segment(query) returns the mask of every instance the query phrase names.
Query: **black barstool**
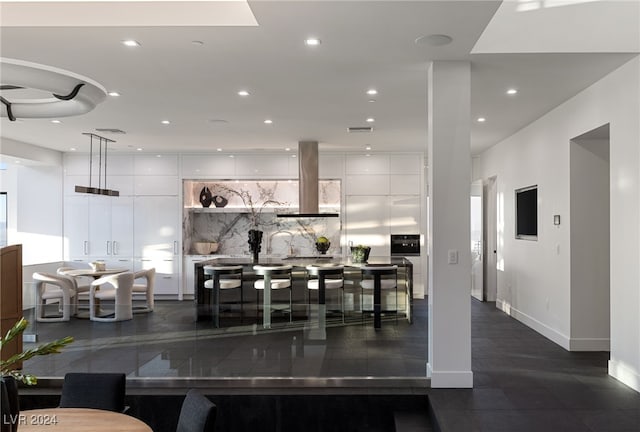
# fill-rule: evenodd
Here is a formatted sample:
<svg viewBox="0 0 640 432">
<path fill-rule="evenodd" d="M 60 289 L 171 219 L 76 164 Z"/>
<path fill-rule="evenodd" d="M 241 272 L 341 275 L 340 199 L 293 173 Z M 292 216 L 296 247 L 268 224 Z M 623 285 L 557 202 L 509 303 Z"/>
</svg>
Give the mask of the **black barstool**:
<svg viewBox="0 0 640 432">
<path fill-rule="evenodd" d="M 212 289 L 211 301 L 213 316 L 214 326 L 219 328 L 220 300 L 220 290 L 240 289 L 240 309 L 241 321 L 243 316 L 243 292 L 242 288 L 243 276 L 243 267 L 239 265 L 237 266 L 207 266 L 203 267 L 204 274 L 211 278 L 204 281 L 204 287 L 208 289 Z"/>
<path fill-rule="evenodd" d="M 397 265 L 366 265 L 361 268 L 362 278 L 361 285 L 362 289 L 361 294 L 362 313 L 365 313 L 363 298 L 365 289 L 369 290 L 373 290 L 373 299 L 374 329 L 381 329 L 381 315 L 382 311 L 381 302 L 381 294 L 383 289 L 395 289 L 395 311 L 397 319 L 397 305 L 398 301 L 397 288 Z"/>
</svg>

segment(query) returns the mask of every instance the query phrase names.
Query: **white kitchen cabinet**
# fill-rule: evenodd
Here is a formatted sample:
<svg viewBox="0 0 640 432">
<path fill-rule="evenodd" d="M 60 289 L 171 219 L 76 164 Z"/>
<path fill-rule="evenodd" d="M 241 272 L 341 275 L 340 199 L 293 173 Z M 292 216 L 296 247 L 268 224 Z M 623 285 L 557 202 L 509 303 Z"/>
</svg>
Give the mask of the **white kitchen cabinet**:
<svg viewBox="0 0 640 432">
<path fill-rule="evenodd" d="M 235 176 L 235 158 L 231 158 L 226 155 L 222 156 L 218 155 L 183 155 L 182 160 L 182 176 L 185 178 L 201 178 L 205 177 L 228 178 Z"/>
<path fill-rule="evenodd" d="M 179 255 L 181 231 L 178 213 L 181 206 L 177 196 L 140 196 L 134 198 L 134 256 L 145 259 L 154 258 L 173 258 Z"/>
<path fill-rule="evenodd" d="M 155 276 L 154 293 L 154 298 L 162 298 L 162 297 L 174 299 L 179 298 L 179 274 L 178 257 L 164 258 L 153 257 L 149 258 L 138 258 L 134 259 L 134 271 L 144 270 L 152 268 L 155 268 L 156 272 Z"/>
<path fill-rule="evenodd" d="M 184 277 L 182 295 L 191 298 L 194 296 L 195 277 L 194 268 L 195 263 L 204 261 L 211 260 L 211 255 L 192 255 L 185 257 L 184 261 L 184 265 L 183 269 Z"/>
<path fill-rule="evenodd" d="M 345 226 L 347 245 L 351 244 L 356 245 L 360 244 L 371 246 L 370 256 L 382 256 L 389 255 L 389 234 L 388 217 L 389 197 L 385 196 L 371 196 L 349 196 L 346 203 Z"/>
<path fill-rule="evenodd" d="M 388 204 L 387 208 L 388 214 L 388 223 L 390 234 L 420 234 L 420 224 L 421 216 L 419 196 L 415 195 L 410 196 L 402 195 L 388 196 Z"/>
<path fill-rule="evenodd" d="M 65 239 L 65 259 L 69 260 L 88 259 L 86 260 L 116 258 L 120 256 L 131 257 L 133 252 L 133 197 L 115 197 L 83 195 L 65 197 L 64 233 Z"/>
<path fill-rule="evenodd" d="M 178 159 L 177 155 L 157 154 L 159 155 L 136 155 L 134 161 L 134 171 L 137 176 L 151 175 L 154 176 L 178 176 Z"/>
<path fill-rule="evenodd" d="M 137 176 L 134 181 L 134 194 L 137 196 L 145 195 L 154 196 L 178 195 L 179 187 L 179 182 L 177 176 L 160 176 L 151 175 L 147 176 Z"/>
</svg>

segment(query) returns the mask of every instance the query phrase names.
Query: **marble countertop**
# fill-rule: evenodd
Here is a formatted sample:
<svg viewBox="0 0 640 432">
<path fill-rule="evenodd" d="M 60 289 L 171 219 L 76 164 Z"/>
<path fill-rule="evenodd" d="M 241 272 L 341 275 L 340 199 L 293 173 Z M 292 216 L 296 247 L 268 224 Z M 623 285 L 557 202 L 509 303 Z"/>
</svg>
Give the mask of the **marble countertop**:
<svg viewBox="0 0 640 432">
<path fill-rule="evenodd" d="M 350 256 L 342 256 L 338 255 L 330 256 L 325 256 L 319 255 L 317 256 L 295 256 L 291 257 L 275 256 L 271 256 L 259 257 L 258 265 L 272 265 L 281 264 L 279 265 L 289 264 L 295 266 L 304 266 L 312 264 L 330 263 L 341 264 L 352 267 L 360 267 L 367 264 L 392 264 L 405 267 L 414 265 L 409 259 L 399 256 L 370 256 L 367 263 L 357 263 L 352 261 Z M 233 257 L 229 256 L 203 255 L 188 255 L 192 257 L 197 256 L 205 258 L 210 258 L 195 264 L 202 264 L 214 261 L 218 264 L 229 265 L 233 264 L 238 265 L 248 265 L 255 264 L 250 256 L 237 256 Z"/>
</svg>

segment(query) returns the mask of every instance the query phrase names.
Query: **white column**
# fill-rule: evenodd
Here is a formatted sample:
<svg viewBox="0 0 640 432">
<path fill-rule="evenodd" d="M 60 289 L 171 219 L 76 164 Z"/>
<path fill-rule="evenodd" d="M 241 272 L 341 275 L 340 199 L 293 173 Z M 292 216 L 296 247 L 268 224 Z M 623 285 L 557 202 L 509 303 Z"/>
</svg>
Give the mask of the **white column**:
<svg viewBox="0 0 640 432">
<path fill-rule="evenodd" d="M 438 61 L 430 64 L 428 74 L 428 179 L 430 200 L 428 229 L 429 271 L 428 289 L 429 313 L 429 345 L 427 374 L 431 379 L 431 386 L 435 388 L 449 387 L 466 388 L 474 386 L 471 365 L 470 292 L 471 270 L 470 245 L 470 194 L 471 172 L 470 137 L 470 63 L 466 61 Z"/>
</svg>

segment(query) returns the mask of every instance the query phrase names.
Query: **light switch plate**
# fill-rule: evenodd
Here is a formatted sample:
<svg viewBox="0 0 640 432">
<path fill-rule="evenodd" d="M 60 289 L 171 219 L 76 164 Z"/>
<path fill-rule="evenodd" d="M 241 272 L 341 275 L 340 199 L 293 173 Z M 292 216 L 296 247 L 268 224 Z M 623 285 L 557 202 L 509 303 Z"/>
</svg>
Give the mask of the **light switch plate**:
<svg viewBox="0 0 640 432">
<path fill-rule="evenodd" d="M 456 250 L 449 250 L 448 253 L 448 264 L 457 264 L 458 262 L 458 251 Z"/>
</svg>

